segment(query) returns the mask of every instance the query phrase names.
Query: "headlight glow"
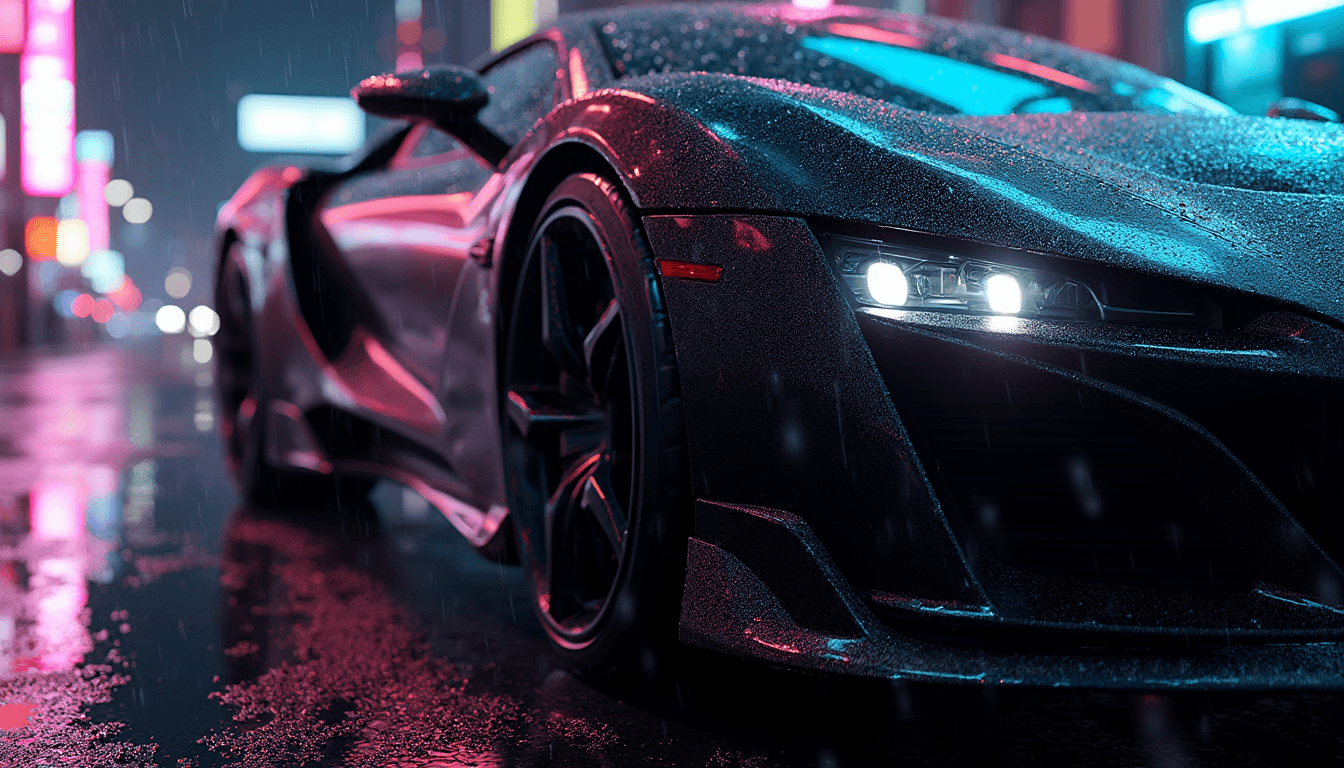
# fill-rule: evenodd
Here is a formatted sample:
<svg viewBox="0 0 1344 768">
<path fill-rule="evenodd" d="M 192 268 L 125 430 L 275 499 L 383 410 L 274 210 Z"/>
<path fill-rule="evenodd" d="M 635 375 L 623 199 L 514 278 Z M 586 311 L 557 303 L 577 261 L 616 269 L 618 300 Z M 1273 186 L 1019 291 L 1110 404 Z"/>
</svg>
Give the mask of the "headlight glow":
<svg viewBox="0 0 1344 768">
<path fill-rule="evenodd" d="M 999 273 L 989 276 L 985 283 L 985 294 L 990 310 L 999 314 L 1015 314 L 1021 311 L 1022 305 L 1022 290 L 1016 278 L 1010 274 Z"/>
<path fill-rule="evenodd" d="M 908 298 L 909 285 L 905 275 L 899 266 L 888 262 L 874 261 L 866 269 L 866 286 L 869 293 L 876 302 L 890 306 L 903 306 Z"/>
<path fill-rule="evenodd" d="M 1083 281 L 1051 272 L 983 258 L 967 258 L 956 254 L 890 245 L 883 242 L 827 234 L 825 247 L 842 280 L 847 284 L 860 304 L 916 310 L 950 311 L 1070 320 L 1102 320 L 1102 306 L 1093 290 Z"/>
<path fill-rule="evenodd" d="M 1056 321 L 1215 329 L 1243 326 L 1268 312 L 1277 311 L 1273 302 L 1157 274 L 1140 266 L 1128 267 L 901 230 L 850 223 L 836 223 L 847 232 L 820 231 L 817 236 L 832 270 L 854 306 L 901 310 L 902 317 L 909 322 L 940 323 L 931 313 L 982 316 L 996 322 Z"/>
</svg>

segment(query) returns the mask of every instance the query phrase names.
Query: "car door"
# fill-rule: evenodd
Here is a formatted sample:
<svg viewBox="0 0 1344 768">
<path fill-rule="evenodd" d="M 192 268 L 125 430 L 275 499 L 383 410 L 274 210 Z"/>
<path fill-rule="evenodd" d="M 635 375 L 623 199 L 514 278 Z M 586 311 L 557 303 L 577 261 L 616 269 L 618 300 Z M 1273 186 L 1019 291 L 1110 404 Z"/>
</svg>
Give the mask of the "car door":
<svg viewBox="0 0 1344 768">
<path fill-rule="evenodd" d="M 359 290 L 368 298 L 388 338 L 381 339 L 395 359 L 430 391 L 436 389 L 447 335 L 446 321 L 460 274 L 472 246 L 481 236 L 482 223 L 472 221 L 471 203 L 495 170 L 448 134 L 427 123 L 414 126 L 386 168 L 344 180 L 328 193 L 319 217 L 353 275 Z"/>
<path fill-rule="evenodd" d="M 494 269 L 473 261 L 463 268 L 449 319 L 448 336 L 437 395 L 446 415 L 445 457 L 469 490 L 469 501 L 484 508 L 505 505 L 500 453 L 495 367 L 494 306 L 496 291 Z M 478 120 L 511 146 L 521 141 L 536 122 L 546 115 L 564 94 L 557 43 L 546 37 L 514 51 L 483 70 L 482 79 L 491 96 L 487 106 L 478 114 Z M 475 218 L 470 226 L 485 229 L 493 197 L 507 191 L 498 175 L 481 190 L 471 208 Z"/>
</svg>

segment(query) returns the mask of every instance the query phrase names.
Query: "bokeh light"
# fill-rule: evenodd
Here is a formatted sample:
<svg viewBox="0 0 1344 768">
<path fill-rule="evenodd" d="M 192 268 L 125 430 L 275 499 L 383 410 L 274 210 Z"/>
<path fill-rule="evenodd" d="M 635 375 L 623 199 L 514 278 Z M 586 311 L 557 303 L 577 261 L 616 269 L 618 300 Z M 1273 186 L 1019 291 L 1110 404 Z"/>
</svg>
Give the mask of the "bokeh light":
<svg viewBox="0 0 1344 768">
<path fill-rule="evenodd" d="M 213 352 L 213 348 L 212 344 L 208 339 L 198 338 L 193 343 L 193 358 L 197 363 L 202 364 L 208 363 L 211 359 Z"/>
<path fill-rule="evenodd" d="M 81 272 L 90 282 L 95 291 L 106 294 L 115 291 L 122 286 L 126 279 L 125 272 L 125 261 L 123 256 L 120 252 L 112 250 L 100 250 L 92 252 L 82 265 Z"/>
<path fill-rule="evenodd" d="M 164 305 L 155 313 L 155 324 L 162 333 L 167 334 L 181 333 L 186 328 L 186 314 L 180 307 L 173 305 Z"/>
<path fill-rule="evenodd" d="M 133 197 L 134 193 L 133 187 L 130 182 L 122 179 L 115 179 L 108 182 L 104 190 L 104 196 L 106 201 L 110 206 L 117 207 L 122 206 Z"/>
<path fill-rule="evenodd" d="M 129 277 L 125 277 L 120 286 L 115 290 L 107 293 L 107 297 L 119 309 L 126 312 L 134 311 L 140 308 L 143 298 L 140 290 Z"/>
<path fill-rule="evenodd" d="M 110 300 L 103 298 L 95 301 L 91 314 L 92 319 L 96 322 L 101 323 L 105 323 L 111 318 L 115 311 L 115 307 Z"/>
<path fill-rule="evenodd" d="M 198 305 L 191 310 L 188 316 L 191 335 L 199 337 L 212 336 L 219 330 L 220 318 L 212 308 L 202 305 Z"/>
<path fill-rule="evenodd" d="M 54 217 L 41 216 L 30 218 L 25 227 L 25 249 L 30 259 L 43 260 L 55 258 L 57 250 L 57 221 Z"/>
<path fill-rule="evenodd" d="M 86 293 L 82 293 L 72 299 L 71 308 L 71 313 L 76 317 L 84 318 L 90 316 L 93 312 L 95 301 L 93 297 Z"/>
<path fill-rule="evenodd" d="M 23 262 L 22 254 L 13 249 L 0 250 L 0 273 L 9 276 L 14 276 L 21 269 Z"/>
<path fill-rule="evenodd" d="M 59 263 L 65 266 L 77 266 L 83 263 L 90 253 L 89 240 L 89 231 L 86 223 L 79 219 L 67 219 L 59 222 L 57 227 L 56 246 L 56 257 Z"/>
<path fill-rule="evenodd" d="M 113 339 L 120 339 L 131 333 L 133 329 L 133 324 L 131 318 L 127 314 L 120 312 L 115 312 L 106 324 L 107 332 Z"/>
<path fill-rule="evenodd" d="M 65 289 L 55 294 L 52 299 L 52 304 L 54 309 L 60 317 L 69 318 L 74 317 L 74 304 L 80 292 L 70 289 Z"/>
<path fill-rule="evenodd" d="M 192 274 L 186 269 L 179 266 L 170 270 L 165 278 L 164 287 L 167 294 L 172 298 L 181 299 L 188 295 L 192 286 Z"/>
<path fill-rule="evenodd" d="M 148 222 L 152 216 L 153 208 L 151 203 L 147 199 L 137 197 L 129 200 L 123 205 L 122 210 L 123 215 L 126 221 L 132 224 L 142 224 Z"/>
</svg>

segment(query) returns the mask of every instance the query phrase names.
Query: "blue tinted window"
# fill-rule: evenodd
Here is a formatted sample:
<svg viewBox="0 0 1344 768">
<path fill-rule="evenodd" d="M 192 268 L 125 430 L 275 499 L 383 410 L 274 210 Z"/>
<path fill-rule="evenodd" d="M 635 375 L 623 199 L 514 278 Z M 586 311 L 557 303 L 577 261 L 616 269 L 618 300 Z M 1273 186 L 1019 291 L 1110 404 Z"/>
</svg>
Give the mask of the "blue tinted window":
<svg viewBox="0 0 1344 768">
<path fill-rule="evenodd" d="M 988 68 L 942 56 L 880 43 L 835 37 L 809 37 L 800 41 L 801 46 L 862 68 L 898 86 L 921 94 L 947 105 L 964 114 L 975 115 L 1009 114 L 1022 104 L 1044 98 L 1050 94 L 1045 85 Z"/>
<path fill-rule="evenodd" d="M 596 29 L 616 79 L 675 72 L 706 72 L 783 80 L 885 101 L 906 108 L 942 114 L 1003 114 L 1011 112 L 1162 112 L 1229 113 L 1228 106 L 1138 67 L 1037 36 L 928 16 L 885 14 L 872 18 L 838 12 L 806 23 L 781 12 L 710 6 L 689 6 L 680 11 L 631 8 Z"/>
<path fill-rule="evenodd" d="M 488 103 L 478 114 L 478 121 L 510 144 L 515 144 L 521 140 L 536 122 L 546 115 L 555 103 L 559 59 L 554 45 L 549 42 L 541 42 L 525 48 L 493 66 L 482 75 L 482 80 L 490 94 Z"/>
<path fill-rule="evenodd" d="M 1023 113 L 1065 113 L 1072 110 L 1072 104 L 1069 99 L 1062 97 L 1052 97 L 1029 102 L 1021 106 L 1017 111 Z"/>
</svg>

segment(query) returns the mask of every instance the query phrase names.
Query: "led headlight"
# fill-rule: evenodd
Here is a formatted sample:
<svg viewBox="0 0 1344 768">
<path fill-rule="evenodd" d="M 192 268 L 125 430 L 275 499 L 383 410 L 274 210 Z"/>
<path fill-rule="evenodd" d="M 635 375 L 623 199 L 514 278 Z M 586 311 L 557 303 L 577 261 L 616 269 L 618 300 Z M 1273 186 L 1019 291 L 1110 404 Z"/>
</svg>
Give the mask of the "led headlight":
<svg viewBox="0 0 1344 768">
<path fill-rule="evenodd" d="M 971 258 L 914 248 L 896 247 L 882 242 L 830 235 L 826 237 L 827 250 L 839 273 L 861 304 L 878 307 L 965 312 L 1072 320 L 1093 320 L 1102 318 L 1101 304 L 1092 288 L 1081 280 L 1051 272 L 980 258 Z"/>
<path fill-rule="evenodd" d="M 866 288 L 869 294 L 877 303 L 887 306 L 902 306 L 908 301 L 909 282 L 899 265 L 879 260 L 874 260 L 869 263 L 864 271 Z"/>
</svg>

